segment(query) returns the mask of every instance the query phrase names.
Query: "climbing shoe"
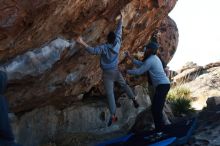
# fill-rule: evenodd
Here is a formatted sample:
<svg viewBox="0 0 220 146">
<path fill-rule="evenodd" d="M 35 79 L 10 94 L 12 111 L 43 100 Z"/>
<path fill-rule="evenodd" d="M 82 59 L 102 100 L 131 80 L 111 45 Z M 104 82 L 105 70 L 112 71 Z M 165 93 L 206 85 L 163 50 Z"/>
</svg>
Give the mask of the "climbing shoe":
<svg viewBox="0 0 220 146">
<path fill-rule="evenodd" d="M 112 125 L 112 123 L 113 123 L 117 122 L 118 118 L 114 115 L 112 116 L 111 116 L 108 123 L 108 127 Z"/>
</svg>

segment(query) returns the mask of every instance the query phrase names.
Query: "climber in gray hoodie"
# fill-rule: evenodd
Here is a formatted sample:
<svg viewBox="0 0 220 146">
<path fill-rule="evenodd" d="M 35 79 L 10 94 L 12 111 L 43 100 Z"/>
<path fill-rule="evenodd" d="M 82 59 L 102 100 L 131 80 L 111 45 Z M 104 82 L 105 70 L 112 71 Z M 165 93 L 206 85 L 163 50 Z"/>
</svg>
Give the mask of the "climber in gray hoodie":
<svg viewBox="0 0 220 146">
<path fill-rule="evenodd" d="M 96 47 L 92 47 L 85 43 L 81 37 L 77 38 L 77 42 L 84 46 L 89 53 L 96 55 L 100 55 L 100 66 L 103 71 L 103 76 L 104 87 L 107 95 L 109 106 L 111 116 L 109 121 L 108 124 L 109 127 L 112 123 L 117 121 L 116 112 L 116 107 L 114 93 L 113 88 L 114 90 L 114 82 L 117 81 L 126 92 L 129 98 L 132 99 L 133 103 L 136 109 L 139 106 L 136 100 L 135 101 L 135 96 L 133 92 L 129 86 L 128 86 L 121 73 L 118 69 L 118 64 L 119 52 L 121 47 L 122 27 L 122 13 L 120 16 L 120 20 L 116 29 L 115 32 L 110 32 L 107 37 L 107 43 L 100 45 Z"/>
<path fill-rule="evenodd" d="M 8 115 L 8 107 L 6 99 L 3 95 L 6 88 L 7 82 L 7 76 L 5 72 L 1 71 L 0 72 L 0 146 L 21 146 L 14 142 L 14 135 L 13 135 L 9 120 Z"/>
</svg>

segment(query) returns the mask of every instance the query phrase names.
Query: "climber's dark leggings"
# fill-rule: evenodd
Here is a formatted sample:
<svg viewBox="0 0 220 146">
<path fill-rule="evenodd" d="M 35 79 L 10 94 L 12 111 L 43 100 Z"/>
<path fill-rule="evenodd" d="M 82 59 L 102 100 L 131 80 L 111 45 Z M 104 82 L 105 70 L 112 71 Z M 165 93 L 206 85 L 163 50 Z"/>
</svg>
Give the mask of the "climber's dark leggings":
<svg viewBox="0 0 220 146">
<path fill-rule="evenodd" d="M 152 113 L 154 121 L 155 127 L 155 129 L 159 130 L 160 129 L 161 129 L 164 124 L 163 119 L 163 115 L 162 113 L 166 98 L 168 92 L 170 88 L 170 84 L 161 84 L 157 86 L 156 89 L 153 99 L 152 104 Z"/>
</svg>

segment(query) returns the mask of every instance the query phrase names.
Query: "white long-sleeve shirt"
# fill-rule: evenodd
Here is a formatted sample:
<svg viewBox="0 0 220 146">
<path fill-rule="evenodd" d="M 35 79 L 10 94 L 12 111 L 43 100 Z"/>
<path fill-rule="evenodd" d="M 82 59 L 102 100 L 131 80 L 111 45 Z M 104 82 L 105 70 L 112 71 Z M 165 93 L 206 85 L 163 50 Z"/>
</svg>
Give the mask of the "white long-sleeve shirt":
<svg viewBox="0 0 220 146">
<path fill-rule="evenodd" d="M 152 81 L 153 86 L 156 87 L 160 84 L 170 84 L 170 82 L 164 71 L 162 64 L 159 58 L 155 55 L 151 55 L 150 57 L 143 62 L 136 60 L 133 61 L 134 64 L 140 67 L 130 70 L 127 71 L 128 74 L 135 75 L 139 75 L 143 74 L 148 71 L 149 71 L 150 76 Z"/>
</svg>

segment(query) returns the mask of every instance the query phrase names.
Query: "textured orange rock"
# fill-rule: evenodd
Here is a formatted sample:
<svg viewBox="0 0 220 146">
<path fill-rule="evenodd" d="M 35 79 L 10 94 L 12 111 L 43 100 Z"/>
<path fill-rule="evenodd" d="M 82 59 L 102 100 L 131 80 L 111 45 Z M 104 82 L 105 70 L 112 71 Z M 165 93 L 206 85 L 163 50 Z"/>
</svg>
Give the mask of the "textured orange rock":
<svg viewBox="0 0 220 146">
<path fill-rule="evenodd" d="M 157 0 L 103 0 L 99 1 L 95 0 L 21 0 L 0 0 L 0 53 L 1 63 L 7 63 L 7 61 L 34 49 L 38 48 L 42 45 L 58 36 L 62 36 L 67 39 L 71 39 L 81 34 L 87 42 L 94 46 L 105 41 L 106 36 L 110 30 L 114 29 L 116 24 L 115 17 L 122 11 L 125 16 L 124 21 L 122 51 L 128 50 L 131 52 L 141 51 L 144 44 L 148 42 L 152 34 L 157 31 L 158 40 L 161 46 L 160 52 L 167 63 L 170 60 L 175 52 L 178 42 L 178 31 L 175 23 L 167 16 L 175 5 L 176 0 Z M 61 108 L 76 101 L 79 94 L 89 91 L 92 87 L 100 82 L 101 78 L 101 71 L 99 67 L 98 57 L 89 55 L 82 49 L 71 57 L 67 55 L 65 51 L 61 54 L 61 59 L 54 64 L 51 69 L 36 77 L 31 76 L 27 76 L 19 80 L 11 80 L 7 91 L 7 95 L 10 101 L 10 105 L 14 112 L 20 112 L 33 109 L 33 108 L 50 104 L 55 105 Z M 70 84 L 65 84 L 65 80 L 68 74 L 80 70 L 80 76 L 77 82 Z"/>
</svg>

